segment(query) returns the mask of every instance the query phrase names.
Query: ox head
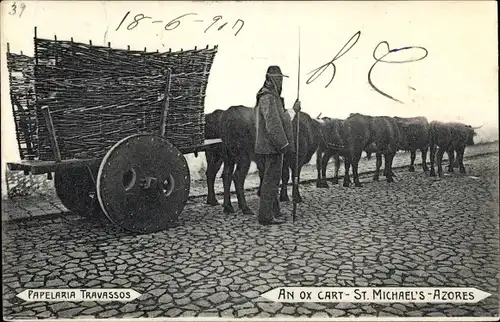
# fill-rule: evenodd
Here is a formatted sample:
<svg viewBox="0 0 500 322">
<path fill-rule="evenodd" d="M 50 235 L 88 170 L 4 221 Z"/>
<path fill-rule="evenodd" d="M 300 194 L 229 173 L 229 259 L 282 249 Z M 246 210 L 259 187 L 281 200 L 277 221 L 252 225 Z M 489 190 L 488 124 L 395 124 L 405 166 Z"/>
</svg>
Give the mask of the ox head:
<svg viewBox="0 0 500 322">
<path fill-rule="evenodd" d="M 478 129 L 479 129 L 484 126 L 484 124 L 482 125 L 477 127 L 473 127 L 470 125 L 466 125 L 467 131 L 467 145 L 474 145 L 474 136 L 475 136 L 478 134 L 474 131 Z"/>
</svg>

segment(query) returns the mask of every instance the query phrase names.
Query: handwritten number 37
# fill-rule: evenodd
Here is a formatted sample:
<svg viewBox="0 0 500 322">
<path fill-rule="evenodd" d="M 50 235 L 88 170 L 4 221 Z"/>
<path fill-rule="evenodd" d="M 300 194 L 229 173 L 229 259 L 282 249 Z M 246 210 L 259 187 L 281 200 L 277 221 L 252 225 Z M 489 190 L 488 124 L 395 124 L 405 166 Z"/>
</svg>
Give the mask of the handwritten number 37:
<svg viewBox="0 0 500 322">
<path fill-rule="evenodd" d="M 18 14 L 19 12 L 19 17 L 20 19 L 23 13 L 26 8 L 26 5 L 23 3 L 20 4 L 18 8 L 17 2 L 14 2 L 11 7 L 11 12 L 10 10 L 9 15 L 14 16 Z"/>
</svg>

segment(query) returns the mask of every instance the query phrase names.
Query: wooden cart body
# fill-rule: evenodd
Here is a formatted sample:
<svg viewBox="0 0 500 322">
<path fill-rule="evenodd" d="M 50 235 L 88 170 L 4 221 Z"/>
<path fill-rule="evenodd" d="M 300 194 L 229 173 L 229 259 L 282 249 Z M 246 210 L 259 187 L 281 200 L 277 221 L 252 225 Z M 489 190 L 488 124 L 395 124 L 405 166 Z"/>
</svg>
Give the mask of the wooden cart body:
<svg viewBox="0 0 500 322">
<path fill-rule="evenodd" d="M 95 46 L 72 42 L 37 38 L 35 27 L 35 54 L 33 58 L 8 52 L 7 56 L 10 78 L 10 91 L 19 150 L 22 161 L 7 163 L 8 169 L 36 175 L 46 173 L 50 180 L 54 172 L 57 195 L 69 210 L 86 217 L 104 215 L 111 221 L 122 228 L 132 232 L 147 233 L 163 230 L 181 214 L 189 196 L 190 176 L 184 154 L 220 149 L 221 139 L 204 140 L 204 101 L 206 85 L 217 47 L 166 53 L 124 50 Z"/>
</svg>

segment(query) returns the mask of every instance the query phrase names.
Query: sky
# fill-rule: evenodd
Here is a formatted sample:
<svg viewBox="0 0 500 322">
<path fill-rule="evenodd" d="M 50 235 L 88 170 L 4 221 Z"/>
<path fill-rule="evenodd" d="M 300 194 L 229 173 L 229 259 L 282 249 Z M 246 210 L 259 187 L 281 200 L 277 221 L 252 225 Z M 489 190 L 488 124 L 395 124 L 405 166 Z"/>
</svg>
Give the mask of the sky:
<svg viewBox="0 0 500 322">
<path fill-rule="evenodd" d="M 254 106 L 256 93 L 263 83 L 268 65 L 279 65 L 288 78 L 284 80 L 283 95 L 287 107 L 291 108 L 299 92 L 303 111 L 314 117 L 318 115 L 343 118 L 354 112 L 371 115 L 406 116 L 426 116 L 429 120 L 458 121 L 476 126 L 485 124 L 478 132 L 477 140 L 498 140 L 498 119 L 497 10 L 495 1 L 419 1 L 343 2 L 337 1 L 251 2 L 95 1 L 16 1 L 15 13 L 11 1 L 1 1 L 1 56 L 2 164 L 19 159 L 9 98 L 8 79 L 5 57 L 7 42 L 12 52 L 33 54 L 34 25 L 38 27 L 38 37 L 66 40 L 104 45 L 111 41 L 111 47 L 153 51 L 176 50 L 218 45 L 218 51 L 211 69 L 205 102 L 206 113 L 238 104 Z M 368 73 L 374 64 L 371 74 L 371 82 L 376 88 L 400 101 L 395 101 L 379 93 L 369 84 Z M 311 72 L 325 65 L 325 71 L 310 83 Z M 197 169 L 205 160 L 188 158 L 191 166 Z M 140 19 L 135 28 L 131 24 L 141 14 L 149 18 Z M 335 66 L 335 76 L 332 81 L 333 70 L 332 59 Z M 177 22 L 167 23 L 183 15 Z M 391 62 L 412 61 L 407 63 L 387 63 Z M 300 75 L 298 64 L 300 51 Z"/>
</svg>

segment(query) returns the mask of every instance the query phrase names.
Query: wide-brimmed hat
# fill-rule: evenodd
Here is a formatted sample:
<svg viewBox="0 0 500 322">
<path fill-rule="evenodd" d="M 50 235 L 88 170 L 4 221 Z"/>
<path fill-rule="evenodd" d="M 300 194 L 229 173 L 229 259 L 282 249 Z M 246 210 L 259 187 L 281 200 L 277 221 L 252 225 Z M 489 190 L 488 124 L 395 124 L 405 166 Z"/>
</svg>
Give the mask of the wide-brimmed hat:
<svg viewBox="0 0 500 322">
<path fill-rule="evenodd" d="M 280 76 L 288 78 L 289 76 L 283 74 L 281 71 L 280 67 L 275 65 L 271 65 L 273 66 L 269 66 L 267 70 L 266 75 L 271 76 Z"/>
</svg>

